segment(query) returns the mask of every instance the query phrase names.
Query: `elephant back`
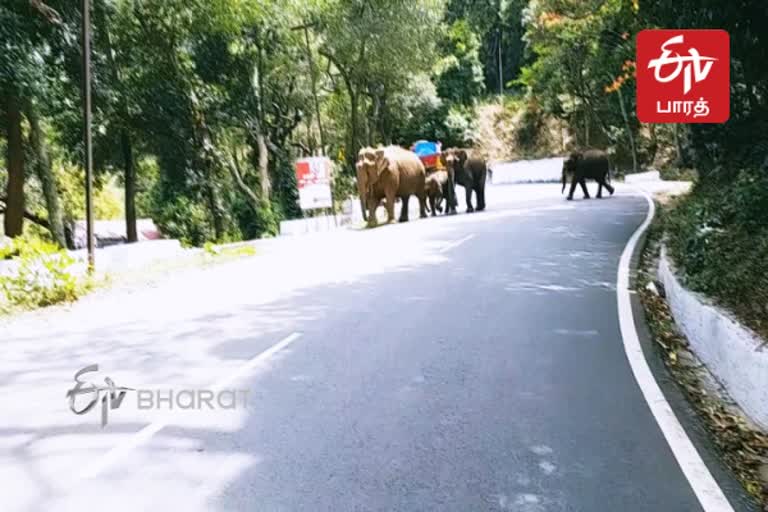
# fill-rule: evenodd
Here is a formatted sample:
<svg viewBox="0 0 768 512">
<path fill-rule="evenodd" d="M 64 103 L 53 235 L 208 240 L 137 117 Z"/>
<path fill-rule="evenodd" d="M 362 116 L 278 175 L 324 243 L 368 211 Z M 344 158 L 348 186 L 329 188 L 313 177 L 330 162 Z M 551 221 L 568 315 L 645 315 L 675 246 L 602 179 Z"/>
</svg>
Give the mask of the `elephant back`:
<svg viewBox="0 0 768 512">
<path fill-rule="evenodd" d="M 591 149 L 583 152 L 582 157 L 579 162 L 579 169 L 584 176 L 593 178 L 605 176 L 609 170 L 609 162 L 607 154 L 605 151 L 597 149 Z"/>
<path fill-rule="evenodd" d="M 399 176 L 399 195 L 412 194 L 420 193 L 424 190 L 426 178 L 426 171 L 423 163 L 419 157 L 413 152 L 398 146 L 389 146 L 384 149 L 385 155 L 389 160 L 394 169 L 396 169 Z"/>
</svg>

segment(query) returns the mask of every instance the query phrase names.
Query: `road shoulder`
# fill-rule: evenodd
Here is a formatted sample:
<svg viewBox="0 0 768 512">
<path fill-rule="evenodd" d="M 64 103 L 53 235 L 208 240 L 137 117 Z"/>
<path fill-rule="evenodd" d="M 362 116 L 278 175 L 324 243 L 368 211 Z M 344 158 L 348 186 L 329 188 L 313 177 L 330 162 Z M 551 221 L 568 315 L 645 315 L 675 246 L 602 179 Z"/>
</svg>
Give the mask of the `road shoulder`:
<svg viewBox="0 0 768 512">
<path fill-rule="evenodd" d="M 741 484 L 719 455 L 709 432 L 698 414 L 666 367 L 650 329 L 647 315 L 638 292 L 638 272 L 641 268 L 642 255 L 648 247 L 650 226 L 642 234 L 632 254 L 630 264 L 630 300 L 635 329 L 646 362 L 657 384 L 692 444 L 735 512 L 760 511 L 757 503 L 745 490 Z"/>
</svg>

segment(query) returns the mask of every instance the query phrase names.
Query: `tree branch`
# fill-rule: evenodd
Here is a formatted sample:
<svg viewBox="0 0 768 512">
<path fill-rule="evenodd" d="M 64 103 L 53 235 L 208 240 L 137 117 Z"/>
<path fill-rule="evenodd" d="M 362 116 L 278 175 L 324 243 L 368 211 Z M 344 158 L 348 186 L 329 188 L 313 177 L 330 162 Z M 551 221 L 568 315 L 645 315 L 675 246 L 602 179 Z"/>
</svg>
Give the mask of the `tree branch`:
<svg viewBox="0 0 768 512">
<path fill-rule="evenodd" d="M 240 172 L 236 153 L 233 152 L 232 158 L 224 158 L 226 165 L 230 172 L 235 182 L 240 189 L 252 202 L 255 209 L 257 210 L 261 202 L 260 200 L 253 190 L 250 189 L 244 181 Z"/>
<path fill-rule="evenodd" d="M 62 26 L 63 23 L 60 14 L 54 9 L 45 4 L 42 0 L 29 0 L 29 3 L 32 8 L 36 10 L 51 23 L 58 26 Z"/>
</svg>

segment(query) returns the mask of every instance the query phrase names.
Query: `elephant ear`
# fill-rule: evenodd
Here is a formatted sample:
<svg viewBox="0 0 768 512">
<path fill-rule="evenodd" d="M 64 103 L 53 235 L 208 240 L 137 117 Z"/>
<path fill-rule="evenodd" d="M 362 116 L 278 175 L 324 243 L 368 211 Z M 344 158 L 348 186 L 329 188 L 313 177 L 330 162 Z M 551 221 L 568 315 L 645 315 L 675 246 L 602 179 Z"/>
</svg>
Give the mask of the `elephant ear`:
<svg viewBox="0 0 768 512">
<path fill-rule="evenodd" d="M 468 157 L 467 151 L 465 150 L 458 150 L 456 153 L 461 165 L 463 166 L 466 161 Z"/>
<path fill-rule="evenodd" d="M 385 156 L 385 152 L 383 148 L 380 148 L 375 151 L 375 156 L 377 175 L 381 175 L 383 171 L 389 167 L 389 159 Z"/>
</svg>

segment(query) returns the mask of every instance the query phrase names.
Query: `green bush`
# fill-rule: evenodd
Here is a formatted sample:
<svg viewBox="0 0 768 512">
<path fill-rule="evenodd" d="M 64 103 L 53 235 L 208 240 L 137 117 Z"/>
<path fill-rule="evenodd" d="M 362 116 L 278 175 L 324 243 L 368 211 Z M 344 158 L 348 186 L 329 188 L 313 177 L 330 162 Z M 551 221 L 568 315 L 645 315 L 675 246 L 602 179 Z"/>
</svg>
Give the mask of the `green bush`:
<svg viewBox="0 0 768 512">
<path fill-rule="evenodd" d="M 525 106 L 520 119 L 520 123 L 516 132 L 516 143 L 526 155 L 538 145 L 540 133 L 544 130 L 544 117 L 543 112 L 539 106 L 535 101 L 528 101 Z"/>
<path fill-rule="evenodd" d="M 75 301 L 88 287 L 87 283 L 83 282 L 70 272 L 71 266 L 76 262 L 73 258 L 53 244 L 40 239 L 26 236 L 13 239 L 11 243 L 0 248 L 0 260 L 4 260 L 11 268 L 0 277 L 0 287 L 6 306 L 28 309 L 47 306 L 59 303 Z"/>
<path fill-rule="evenodd" d="M 213 228 L 210 224 L 208 211 L 204 206 L 195 202 L 184 196 L 178 196 L 167 202 L 156 201 L 154 204 L 153 219 L 164 234 L 170 238 L 177 239 L 185 246 L 201 246 L 204 242 L 215 239 Z"/>
<path fill-rule="evenodd" d="M 768 177 L 764 174 L 742 171 L 733 183 L 709 182 L 697 184 L 692 194 L 681 201 L 668 215 L 667 226 L 669 245 L 673 258 L 683 271 L 688 286 L 709 296 L 735 313 L 748 325 L 762 335 L 768 337 L 768 222 L 766 222 L 765 209 L 768 204 Z"/>
</svg>

